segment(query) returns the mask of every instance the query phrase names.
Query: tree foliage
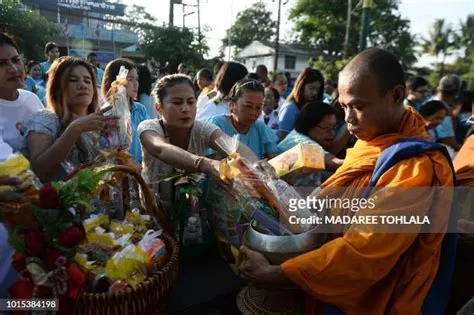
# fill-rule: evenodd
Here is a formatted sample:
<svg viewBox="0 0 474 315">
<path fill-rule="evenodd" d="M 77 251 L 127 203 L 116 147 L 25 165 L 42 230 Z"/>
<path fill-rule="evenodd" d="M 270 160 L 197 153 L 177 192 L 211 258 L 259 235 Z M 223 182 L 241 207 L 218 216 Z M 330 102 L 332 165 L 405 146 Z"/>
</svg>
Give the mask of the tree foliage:
<svg viewBox="0 0 474 315">
<path fill-rule="evenodd" d="M 444 19 L 436 19 L 434 23 L 432 28 L 430 29 L 428 37 L 423 39 L 422 47 L 424 52 L 432 56 L 436 57 L 439 64 L 439 75 L 440 79 L 444 74 L 445 68 L 445 60 L 453 51 L 456 47 L 454 40 L 454 33 L 452 29 L 451 25 L 447 24 Z M 441 55 L 441 60 L 438 59 Z"/>
<path fill-rule="evenodd" d="M 344 0 L 315 1 L 311 0 L 298 0 L 290 12 L 289 18 L 295 23 L 296 38 L 298 42 L 315 48 L 325 61 L 332 63 L 342 59 L 344 47 L 344 36 L 346 29 L 348 2 Z M 368 37 L 369 46 L 379 47 L 389 50 L 398 57 L 405 68 L 409 68 L 416 60 L 415 52 L 416 40 L 410 32 L 410 25 L 408 20 L 402 19 L 398 11 L 399 1 L 393 0 L 379 0 L 374 2 L 375 7 L 371 11 L 371 19 Z M 358 1 L 353 1 L 353 13 L 349 31 L 348 52 L 347 57 L 354 56 L 358 51 L 358 43 L 360 34 L 362 9 L 354 7 Z"/>
<path fill-rule="evenodd" d="M 40 60 L 44 59 L 44 45 L 55 36 L 61 33 L 58 26 L 37 14 L 36 12 L 20 10 L 21 1 L 9 0 L 7 1 L 3 1 L 0 5 L 0 31 L 12 34 L 19 46 L 21 54 L 22 52 L 28 60 Z"/>
<path fill-rule="evenodd" d="M 203 56 L 208 52 L 209 48 L 204 40 L 204 35 L 201 35 L 201 41 L 199 41 L 198 35 L 187 28 L 167 27 L 155 27 L 146 31 L 143 39 L 141 42 L 141 46 L 147 57 L 152 58 L 162 65 L 169 64 L 171 68 L 176 68 L 179 63 L 184 62 L 189 66 L 194 69 L 201 67 L 205 61 Z"/>
<path fill-rule="evenodd" d="M 236 21 L 226 32 L 226 36 L 222 41 L 224 47 L 229 45 L 234 46 L 239 50 L 245 47 L 255 40 L 268 41 L 274 36 L 276 28 L 276 22 L 272 19 L 272 15 L 271 11 L 267 10 L 263 2 L 258 2 L 245 10 L 238 13 Z"/>
<path fill-rule="evenodd" d="M 139 39 L 143 39 L 147 30 L 155 27 L 155 23 L 157 22 L 156 18 L 146 11 L 145 7 L 136 5 L 126 6 L 125 14 L 123 17 L 111 16 L 107 16 L 107 20 L 115 22 L 113 23 L 107 23 L 108 25 L 113 24 L 115 29 L 132 32 L 138 34 Z"/>
</svg>

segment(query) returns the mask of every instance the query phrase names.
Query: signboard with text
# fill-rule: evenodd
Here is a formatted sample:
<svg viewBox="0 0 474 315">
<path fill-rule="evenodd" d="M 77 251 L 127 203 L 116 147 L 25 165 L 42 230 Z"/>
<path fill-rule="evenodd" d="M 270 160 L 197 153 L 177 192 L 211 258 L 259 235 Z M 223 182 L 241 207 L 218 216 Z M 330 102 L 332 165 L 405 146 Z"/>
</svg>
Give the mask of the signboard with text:
<svg viewBox="0 0 474 315">
<path fill-rule="evenodd" d="M 75 11 L 90 12 L 110 15 L 119 16 L 123 16 L 125 12 L 125 5 L 118 3 L 110 3 L 103 0 L 35 0 L 23 0 L 23 3 L 27 5 L 37 5 L 40 9 L 51 10 L 57 11 L 58 7 L 61 11 Z"/>
</svg>

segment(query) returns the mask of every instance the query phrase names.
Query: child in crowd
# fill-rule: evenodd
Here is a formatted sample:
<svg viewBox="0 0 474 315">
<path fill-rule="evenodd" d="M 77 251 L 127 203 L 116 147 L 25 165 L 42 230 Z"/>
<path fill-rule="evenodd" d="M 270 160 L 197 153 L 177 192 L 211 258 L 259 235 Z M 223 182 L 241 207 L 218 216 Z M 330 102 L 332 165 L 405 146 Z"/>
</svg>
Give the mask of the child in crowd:
<svg viewBox="0 0 474 315">
<path fill-rule="evenodd" d="M 47 59 L 47 60 L 41 63 L 40 65 L 43 76 L 47 75 L 48 71 L 52 64 L 56 59 L 60 57 L 59 46 L 54 42 L 48 42 L 45 46 L 45 55 Z"/>
<path fill-rule="evenodd" d="M 26 125 L 26 144 L 29 158 L 34 171 L 42 181 L 61 180 L 67 179 L 67 173 L 62 164 L 65 160 L 76 167 L 93 160 L 99 153 L 96 143 L 100 132 L 104 132 L 116 124 L 116 118 L 102 115 L 108 108 L 98 111 L 98 94 L 95 85 L 94 69 L 83 59 L 68 56 L 58 58 L 51 67 L 49 73 L 49 80 L 47 86 L 47 97 L 48 109 L 37 113 Z"/>
<path fill-rule="evenodd" d="M 222 138 L 230 140 L 220 129 L 211 123 L 195 120 L 196 108 L 196 100 L 193 83 L 186 75 L 167 75 L 159 81 L 153 92 L 157 108 L 160 114 L 160 119 L 146 120 L 139 125 L 138 132 L 143 148 L 143 168 L 142 175 L 148 183 L 153 185 L 155 191 L 160 197 L 160 201 L 167 210 L 172 205 L 174 196 L 171 182 L 161 181 L 164 176 L 172 174 L 174 168 L 181 169 L 192 172 L 198 171 L 208 174 L 214 179 L 219 180 L 219 162 L 205 157 L 204 156 L 208 149 L 212 148 L 225 156 L 225 154 L 216 143 L 216 139 Z M 258 161 L 249 149 L 240 144 L 238 151 L 253 161 Z"/>
<path fill-rule="evenodd" d="M 199 103 L 197 105 L 196 120 L 204 121 L 216 115 L 229 114 L 228 101 L 228 95 L 231 89 L 237 81 L 243 79 L 248 73 L 248 72 L 245 66 L 239 63 L 233 62 L 226 62 L 221 67 L 216 78 L 215 89 L 207 95 L 199 99 Z"/>
<path fill-rule="evenodd" d="M 265 124 L 273 130 L 276 135 L 278 132 L 278 100 L 280 99 L 280 95 L 277 90 L 271 87 L 266 87 L 264 93 L 264 105 L 263 109 L 264 113 L 264 120 Z"/>
<path fill-rule="evenodd" d="M 281 140 L 294 129 L 295 122 L 300 115 L 300 111 L 305 104 L 309 102 L 323 99 L 324 89 L 324 78 L 320 71 L 308 67 L 301 72 L 296 81 L 293 89 L 279 113 L 279 136 Z"/>
<path fill-rule="evenodd" d="M 281 73 L 276 73 L 272 78 L 272 82 L 271 86 L 279 92 L 280 97 L 278 101 L 278 110 L 282 110 L 281 109 L 285 101 L 284 97 L 283 96 L 286 92 L 288 88 L 288 82 L 287 78 L 284 74 L 280 72 Z"/>
<path fill-rule="evenodd" d="M 152 80 L 150 71 L 146 65 L 139 65 L 138 68 L 139 81 L 138 90 L 138 101 L 145 106 L 147 112 L 148 118 L 156 118 L 158 113 L 157 113 L 151 93 L 152 89 Z"/>
<path fill-rule="evenodd" d="M 215 87 L 214 82 L 212 71 L 209 69 L 204 68 L 204 69 L 199 70 L 199 71 L 196 76 L 197 84 L 198 87 L 200 91 L 199 95 L 198 100 L 214 90 Z"/>
<path fill-rule="evenodd" d="M 209 121 L 217 126 L 229 136 L 239 135 L 239 140 L 244 144 L 250 148 L 259 159 L 270 158 L 276 156 L 277 150 L 277 137 L 267 125 L 262 120 L 257 120 L 261 114 L 263 109 L 264 89 L 261 83 L 255 80 L 249 79 L 244 79 L 237 82 L 232 88 L 229 94 L 229 103 L 230 115 L 220 115 L 210 118 Z"/>
<path fill-rule="evenodd" d="M 45 86 L 46 88 L 46 83 L 42 74 L 40 63 L 35 61 L 31 61 L 27 66 L 28 75 L 27 78 L 30 77 L 33 81 L 35 85 L 36 92 L 35 93 L 38 97 L 39 99 L 43 101 L 45 97 L 46 93 Z"/>
<path fill-rule="evenodd" d="M 430 136 L 433 142 L 437 142 L 437 136 L 435 128 L 441 123 L 446 116 L 447 112 L 445 105 L 441 101 L 433 100 L 429 101 L 420 107 L 419 113 L 423 118 L 425 122 L 425 128 L 427 132 Z"/>
<path fill-rule="evenodd" d="M 102 85 L 102 94 L 109 104 L 112 100 L 107 99 L 109 91 L 113 82 L 115 81 L 120 71 L 120 69 L 123 65 L 128 71 L 127 78 L 126 93 L 129 98 L 129 102 L 131 114 L 132 132 L 132 140 L 129 151 L 134 157 L 137 163 L 142 163 L 142 151 L 139 137 L 137 131 L 138 125 L 143 121 L 149 118 L 146 108 L 143 104 L 134 101 L 138 96 L 139 81 L 138 80 L 138 72 L 136 66 L 131 60 L 123 58 L 112 60 L 106 67 Z"/>
</svg>

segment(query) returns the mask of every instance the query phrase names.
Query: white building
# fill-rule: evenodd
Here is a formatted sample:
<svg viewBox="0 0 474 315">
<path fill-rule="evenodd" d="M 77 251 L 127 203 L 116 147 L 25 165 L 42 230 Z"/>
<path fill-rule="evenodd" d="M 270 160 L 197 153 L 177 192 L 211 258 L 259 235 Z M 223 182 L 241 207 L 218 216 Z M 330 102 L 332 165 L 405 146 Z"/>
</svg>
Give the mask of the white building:
<svg viewBox="0 0 474 315">
<path fill-rule="evenodd" d="M 296 77 L 304 68 L 309 66 L 309 62 L 312 57 L 316 58 L 318 53 L 314 50 L 300 48 L 285 44 L 279 44 L 279 54 L 277 72 L 287 72 L 291 73 L 292 77 Z M 273 45 L 267 45 L 259 41 L 255 40 L 236 55 L 235 59 L 245 65 L 250 72 L 255 72 L 257 65 L 264 64 L 271 73 L 273 71 L 275 56 L 275 50 Z"/>
</svg>

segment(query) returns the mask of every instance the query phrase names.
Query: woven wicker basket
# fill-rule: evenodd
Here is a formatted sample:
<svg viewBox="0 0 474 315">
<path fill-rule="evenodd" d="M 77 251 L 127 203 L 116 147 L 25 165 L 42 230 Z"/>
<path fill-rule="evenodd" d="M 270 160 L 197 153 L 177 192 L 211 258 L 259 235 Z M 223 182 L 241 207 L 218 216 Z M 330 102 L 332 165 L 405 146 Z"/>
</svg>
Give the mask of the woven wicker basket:
<svg viewBox="0 0 474 315">
<path fill-rule="evenodd" d="M 75 314 L 84 314 L 109 315 L 118 314 L 122 315 L 131 314 L 158 314 L 166 308 L 168 296 L 173 282 L 177 279 L 179 263 L 179 247 L 175 239 L 173 231 L 164 214 L 158 207 L 152 193 L 139 173 L 132 168 L 125 166 L 112 166 L 107 168 L 107 172 L 121 172 L 133 176 L 139 184 L 142 190 L 145 207 L 145 211 L 150 215 L 156 218 L 165 232 L 162 236 L 166 244 L 169 255 L 169 260 L 158 273 L 148 278 L 137 286 L 115 295 L 109 295 L 105 293 L 95 294 L 87 293 L 82 295 L 75 308 Z"/>
</svg>

